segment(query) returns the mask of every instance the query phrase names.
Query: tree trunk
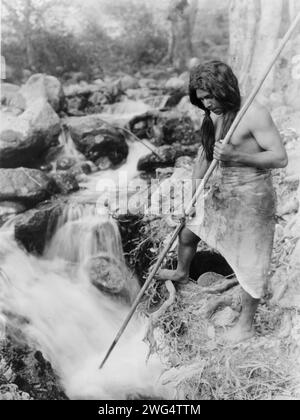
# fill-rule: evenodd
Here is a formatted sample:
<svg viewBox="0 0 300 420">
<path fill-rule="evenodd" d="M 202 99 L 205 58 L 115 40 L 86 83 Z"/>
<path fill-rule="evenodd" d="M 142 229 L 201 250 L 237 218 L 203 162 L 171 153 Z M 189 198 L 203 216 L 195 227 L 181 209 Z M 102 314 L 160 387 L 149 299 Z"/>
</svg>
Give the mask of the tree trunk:
<svg viewBox="0 0 300 420">
<path fill-rule="evenodd" d="M 259 0 L 247 1 L 249 0 L 231 0 L 230 6 L 229 19 L 230 46 L 229 51 L 230 63 L 236 75 L 238 76 L 242 93 L 246 93 L 249 88 L 250 82 L 250 72 L 249 72 L 252 62 L 255 44 L 255 36 L 259 19 L 260 9 Z"/>
<path fill-rule="evenodd" d="M 289 49 L 285 55 L 286 63 L 286 79 L 284 84 L 282 87 L 284 99 L 286 104 L 290 106 L 295 110 L 300 111 L 300 32 L 299 28 L 295 32 L 289 44 Z M 300 4 L 299 0 L 289 0 L 289 11 L 290 21 L 292 21 L 300 11 Z"/>
<path fill-rule="evenodd" d="M 31 36 L 31 23 L 30 21 L 32 13 L 32 7 L 31 0 L 26 0 L 24 14 L 24 39 L 26 51 L 27 65 L 29 70 L 34 70 L 34 55 Z"/>
<path fill-rule="evenodd" d="M 239 79 L 242 93 L 247 94 L 251 89 L 260 77 L 278 44 L 278 40 L 282 14 L 283 0 L 271 0 L 273 1 L 257 0 L 250 1 L 244 0 L 231 0 L 229 11 L 230 33 L 230 47 L 229 49 L 230 61 Z M 274 68 L 260 91 L 260 97 L 268 97 L 274 86 Z"/>
<path fill-rule="evenodd" d="M 251 69 L 251 85 L 253 86 L 261 76 L 262 72 L 265 69 L 278 45 L 278 40 L 282 17 L 283 0 L 277 0 L 267 1 L 261 0 L 261 8 L 260 19 L 253 57 Z M 260 92 L 260 96 L 268 97 L 273 90 L 274 86 L 274 77 L 275 67 L 273 67 Z"/>
</svg>

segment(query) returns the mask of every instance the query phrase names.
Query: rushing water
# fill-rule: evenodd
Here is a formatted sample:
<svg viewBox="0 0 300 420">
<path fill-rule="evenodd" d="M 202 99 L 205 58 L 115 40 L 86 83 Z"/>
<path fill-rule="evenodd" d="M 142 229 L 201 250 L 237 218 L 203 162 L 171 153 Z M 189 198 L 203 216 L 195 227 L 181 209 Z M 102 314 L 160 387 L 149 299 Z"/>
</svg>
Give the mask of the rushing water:
<svg viewBox="0 0 300 420">
<path fill-rule="evenodd" d="M 91 258 L 107 258 L 113 266 L 118 268 L 130 292 L 131 300 L 138 292 L 139 287 L 136 279 L 128 270 L 125 264 L 120 237 L 117 226 L 108 215 L 98 216 L 95 205 L 77 204 L 71 203 L 65 209 L 57 224 L 54 235 L 49 239 L 43 256 L 38 258 L 25 252 L 15 243 L 12 224 L 0 229 L 0 315 L 8 323 L 13 323 L 20 327 L 28 342 L 41 350 L 57 372 L 69 398 L 118 399 L 125 399 L 133 395 L 156 396 L 170 398 L 170 389 L 162 385 L 160 377 L 164 368 L 158 357 L 153 355 L 146 364 L 148 347 L 143 341 L 148 322 L 141 316 L 134 317 L 103 369 L 99 371 L 99 366 L 108 348 L 129 311 L 129 304 L 122 300 L 114 298 L 102 292 L 91 281 L 87 267 Z M 141 157 L 134 151 L 135 158 L 130 154 L 129 159 L 130 167 L 136 163 L 135 159 Z M 136 174 L 134 169 L 131 176 Z"/>
</svg>

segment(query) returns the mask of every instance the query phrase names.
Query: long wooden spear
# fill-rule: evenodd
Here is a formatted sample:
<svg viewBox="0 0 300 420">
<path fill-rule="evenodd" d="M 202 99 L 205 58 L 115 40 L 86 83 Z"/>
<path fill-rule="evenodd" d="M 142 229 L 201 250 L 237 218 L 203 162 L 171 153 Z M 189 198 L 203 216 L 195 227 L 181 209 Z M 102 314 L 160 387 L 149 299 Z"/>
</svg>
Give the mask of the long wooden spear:
<svg viewBox="0 0 300 420">
<path fill-rule="evenodd" d="M 175 230 L 171 238 L 166 246 L 163 250 L 158 259 L 147 279 L 135 300 L 124 322 L 104 358 L 99 368 L 102 369 L 102 368 L 116 345 L 132 317 L 145 292 L 149 286 L 163 261 L 165 257 L 175 241 L 178 235 L 184 226 L 186 218 L 191 212 L 195 204 L 198 197 L 202 193 L 207 182 L 216 167 L 218 161 L 214 159 L 208 169 L 204 177 L 198 187 L 194 195 L 185 212 L 185 216 Z M 230 128 L 222 143 L 223 144 L 228 144 L 232 135 L 254 99 L 264 82 L 277 59 L 283 49 L 300 21 L 300 12 L 298 14 L 292 23 L 289 29 L 272 57 L 261 78 L 240 110 Z"/>
</svg>

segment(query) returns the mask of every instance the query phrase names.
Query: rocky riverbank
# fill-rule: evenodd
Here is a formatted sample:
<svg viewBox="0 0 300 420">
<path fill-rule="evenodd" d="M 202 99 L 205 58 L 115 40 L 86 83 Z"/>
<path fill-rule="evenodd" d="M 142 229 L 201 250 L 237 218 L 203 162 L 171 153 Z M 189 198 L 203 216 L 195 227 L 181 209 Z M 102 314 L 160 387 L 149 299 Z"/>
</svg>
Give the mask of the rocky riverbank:
<svg viewBox="0 0 300 420">
<path fill-rule="evenodd" d="M 116 173 L 130 158 L 132 142 L 147 142 L 144 155 L 135 162 L 134 174 L 148 180 L 155 179 L 166 188 L 173 183 L 190 177 L 192 164 L 199 146 L 199 130 L 202 114 L 189 104 L 187 93 L 187 75 L 167 72 L 159 77 L 133 77 L 125 75 L 117 79 L 96 80 L 89 84 L 69 82 L 63 86 L 57 78 L 43 74 L 33 75 L 22 87 L 3 83 L 1 96 L 0 223 L 14 226 L 14 234 L 20 246 L 33 255 L 42 256 L 59 223 L 69 220 L 70 214 L 75 222 L 87 214 L 96 215 L 95 211 L 99 190 L 89 190 L 89 180 L 94 179 L 101 184 L 104 174 Z M 299 271 L 299 149 L 300 138 L 299 115 L 283 104 L 273 109 L 273 115 L 282 132 L 290 157 L 288 169 L 274 174 L 279 202 L 272 272 L 270 276 L 269 291 L 258 312 L 256 322 L 258 337 L 232 352 L 218 344 L 219 332 L 230 325 L 240 314 L 239 286 L 225 279 L 230 273 L 230 269 L 218 255 L 201 243 L 197 257 L 193 263 L 193 277 L 197 284 L 185 285 L 152 329 L 160 335 L 159 341 L 149 332 L 151 350 L 160 354 L 171 369 L 169 380 L 177 383 L 178 397 L 191 399 L 202 398 L 214 399 L 247 398 L 296 398 L 300 392 L 294 369 L 300 356 L 300 341 L 298 332 L 300 299 L 298 283 Z M 0 394 L 2 399 L 67 399 L 57 376 L 38 348 L 22 339 L 17 339 L 19 334 L 9 327 L 1 343 L 0 370 Z M 177 220 L 167 215 L 146 215 L 144 211 L 131 214 L 112 214 L 120 229 L 126 263 L 142 284 L 155 258 L 172 233 Z M 113 298 L 119 297 L 128 304 L 133 298 L 133 289 L 119 281 L 120 273 L 109 255 L 103 254 L 90 265 L 91 282 Z M 150 289 L 141 309 L 148 314 L 158 309 L 169 296 L 165 286 L 154 283 Z M 176 256 L 174 248 L 167 258 L 166 267 L 174 267 Z M 88 195 L 92 202 L 84 202 Z M 286 379 L 279 382 L 278 375 Z M 218 275 L 204 274 L 212 271 Z M 104 276 L 104 282 L 97 281 Z"/>
</svg>

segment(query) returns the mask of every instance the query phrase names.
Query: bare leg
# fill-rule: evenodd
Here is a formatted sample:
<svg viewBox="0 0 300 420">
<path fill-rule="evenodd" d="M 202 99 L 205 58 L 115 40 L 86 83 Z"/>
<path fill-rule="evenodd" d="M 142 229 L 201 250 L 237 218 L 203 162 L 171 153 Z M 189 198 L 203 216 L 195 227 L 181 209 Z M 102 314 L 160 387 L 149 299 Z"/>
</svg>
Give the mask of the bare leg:
<svg viewBox="0 0 300 420">
<path fill-rule="evenodd" d="M 243 291 L 242 300 L 242 311 L 239 319 L 236 325 L 227 332 L 224 336 L 225 340 L 233 343 L 237 343 L 249 339 L 253 337 L 255 333 L 253 326 L 253 319 L 259 303 L 259 299 L 255 299 L 248 294 L 247 292 Z"/>
<path fill-rule="evenodd" d="M 197 236 L 187 228 L 183 228 L 179 235 L 178 254 L 178 262 L 176 270 L 160 270 L 157 274 L 157 278 L 164 281 L 170 280 L 175 282 L 184 283 L 188 282 L 189 271 L 191 262 L 196 252 L 198 243 L 200 238 Z"/>
</svg>

